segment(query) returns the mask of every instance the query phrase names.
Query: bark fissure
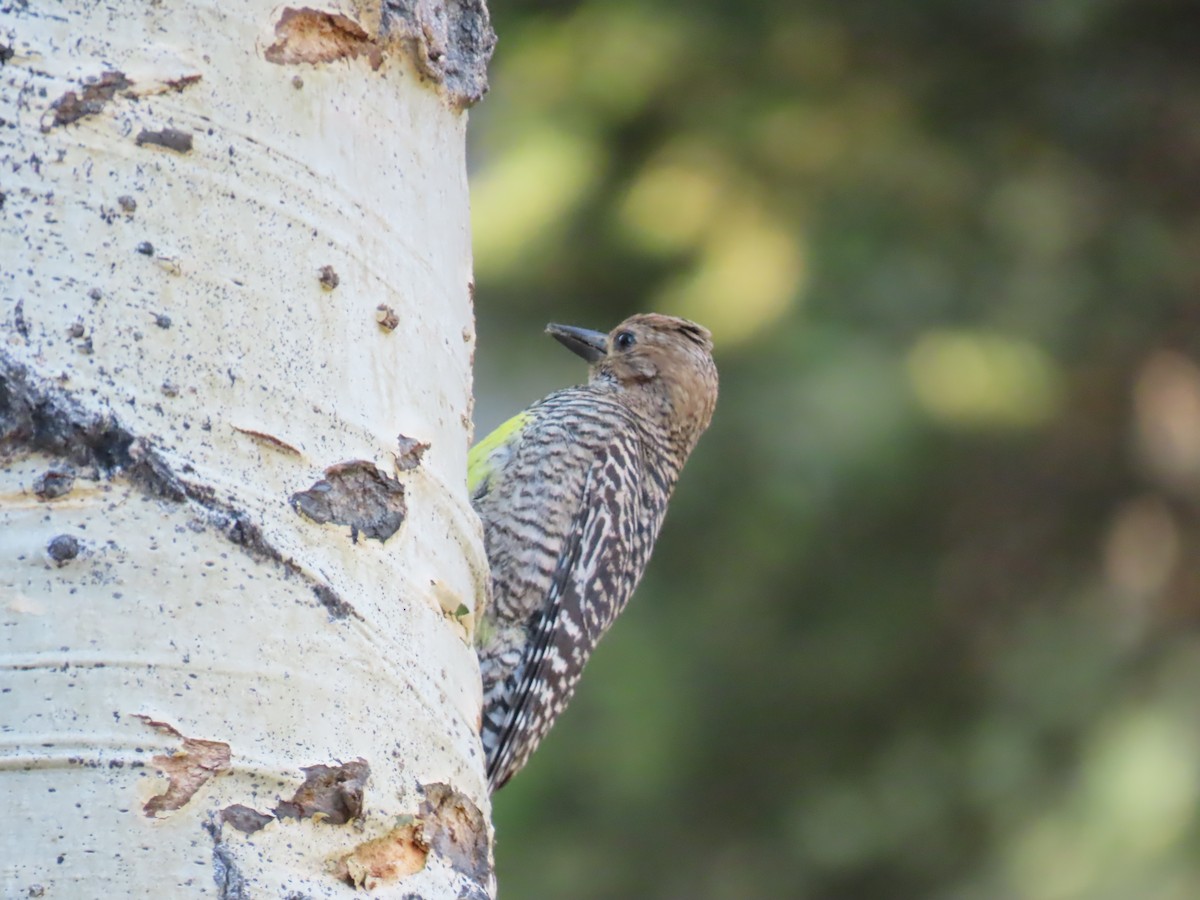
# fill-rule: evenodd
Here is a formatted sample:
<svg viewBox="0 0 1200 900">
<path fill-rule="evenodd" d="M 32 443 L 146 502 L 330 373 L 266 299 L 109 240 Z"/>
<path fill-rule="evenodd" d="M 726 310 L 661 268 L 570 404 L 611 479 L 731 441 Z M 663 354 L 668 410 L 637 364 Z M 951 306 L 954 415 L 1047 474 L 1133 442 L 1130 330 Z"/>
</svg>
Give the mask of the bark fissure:
<svg viewBox="0 0 1200 900">
<path fill-rule="evenodd" d="M 223 842 L 221 832 L 221 824 L 219 817 L 214 821 L 206 822 L 203 826 L 212 838 L 213 842 L 212 862 L 214 882 L 217 888 L 217 895 L 220 900 L 249 900 L 245 879 L 228 849 Z"/>
<path fill-rule="evenodd" d="M 245 512 L 216 499 L 211 488 L 181 480 L 152 446 L 123 427 L 113 414 L 90 412 L 66 391 L 49 387 L 25 366 L 0 352 L 0 453 L 11 454 L 21 450 L 39 452 L 65 461 L 80 469 L 94 469 L 104 477 L 124 476 L 149 497 L 177 503 L 191 502 L 205 511 L 204 521 L 256 560 L 275 563 L 308 583 L 315 597 L 333 619 L 361 616 L 328 585 L 314 578 L 267 540 L 259 527 Z"/>
</svg>

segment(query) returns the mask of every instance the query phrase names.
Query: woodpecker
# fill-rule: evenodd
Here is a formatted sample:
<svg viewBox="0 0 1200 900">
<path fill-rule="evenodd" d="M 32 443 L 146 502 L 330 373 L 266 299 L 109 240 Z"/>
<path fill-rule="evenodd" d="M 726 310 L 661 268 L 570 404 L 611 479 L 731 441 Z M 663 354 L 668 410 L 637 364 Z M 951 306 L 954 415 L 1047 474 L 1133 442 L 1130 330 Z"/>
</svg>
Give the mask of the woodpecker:
<svg viewBox="0 0 1200 900">
<path fill-rule="evenodd" d="M 640 314 L 623 321 L 610 334 L 551 323 L 545 331 L 589 363 L 588 383 L 557 391 L 507 421 L 470 451 L 468 477 L 472 504 L 482 520 L 493 595 L 476 631 L 484 700 L 481 733 L 491 791 L 499 789 L 524 765 L 570 699 L 591 652 L 625 606 L 643 574 L 680 470 L 713 416 L 719 382 L 708 330 L 688 320 L 657 314 Z"/>
</svg>

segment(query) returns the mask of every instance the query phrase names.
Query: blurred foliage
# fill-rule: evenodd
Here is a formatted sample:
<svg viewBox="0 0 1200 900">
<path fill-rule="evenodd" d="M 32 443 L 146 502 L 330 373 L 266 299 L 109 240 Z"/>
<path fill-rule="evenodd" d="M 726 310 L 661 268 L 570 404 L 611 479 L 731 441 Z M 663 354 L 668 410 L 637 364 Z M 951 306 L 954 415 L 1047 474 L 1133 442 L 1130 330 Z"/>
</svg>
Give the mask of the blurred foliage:
<svg viewBox="0 0 1200 900">
<path fill-rule="evenodd" d="M 495 798 L 498 872 L 504 895 L 517 898 L 875 898 L 1161 900 L 1200 897 L 1200 249 L 1200 14 L 1194 4 L 1153 0 L 716 1 L 495 2 L 498 44 L 490 96 L 472 112 L 472 170 L 478 281 L 480 434 L 538 396 L 583 377 L 577 361 L 539 333 L 547 320 L 607 329 L 631 312 L 652 309 L 697 318 L 715 331 L 723 386 L 716 418 L 684 474 L 647 577 L 621 622 L 598 650 L 574 703 L 527 769 Z"/>
</svg>

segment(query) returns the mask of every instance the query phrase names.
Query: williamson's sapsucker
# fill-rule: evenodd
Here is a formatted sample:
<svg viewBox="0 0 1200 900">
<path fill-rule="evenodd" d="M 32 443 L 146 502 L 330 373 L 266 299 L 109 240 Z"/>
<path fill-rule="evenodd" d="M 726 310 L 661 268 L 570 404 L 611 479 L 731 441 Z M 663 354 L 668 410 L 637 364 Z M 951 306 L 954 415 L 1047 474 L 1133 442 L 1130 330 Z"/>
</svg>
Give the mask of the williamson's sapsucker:
<svg viewBox="0 0 1200 900">
<path fill-rule="evenodd" d="M 482 737 L 491 789 L 495 790 L 521 769 L 567 703 L 594 646 L 622 611 L 642 576 L 679 473 L 714 412 L 718 383 L 709 331 L 685 319 L 647 313 L 629 318 L 609 334 L 561 325 L 549 325 L 546 331 L 590 364 L 589 383 L 555 392 L 505 423 L 471 450 L 468 482 L 473 504 L 482 520 L 492 582 L 492 597 L 476 633 L 484 696 Z"/>
</svg>

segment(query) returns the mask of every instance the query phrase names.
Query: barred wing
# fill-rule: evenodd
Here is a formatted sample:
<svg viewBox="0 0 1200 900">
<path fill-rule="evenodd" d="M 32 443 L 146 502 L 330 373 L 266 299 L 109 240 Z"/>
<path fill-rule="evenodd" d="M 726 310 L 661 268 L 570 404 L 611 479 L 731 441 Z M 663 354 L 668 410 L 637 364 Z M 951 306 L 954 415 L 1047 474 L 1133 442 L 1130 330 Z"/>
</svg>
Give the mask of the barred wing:
<svg viewBox="0 0 1200 900">
<path fill-rule="evenodd" d="M 600 451 L 587 477 L 580 506 L 568 532 L 543 606 L 532 615 L 528 624 L 529 639 L 523 660 L 510 678 L 505 693 L 509 710 L 493 754 L 488 761 L 488 777 L 494 791 L 520 770 L 568 702 L 591 651 L 628 600 L 639 577 L 645 558 L 636 534 L 640 509 L 633 473 L 637 470 L 616 447 Z"/>
</svg>

